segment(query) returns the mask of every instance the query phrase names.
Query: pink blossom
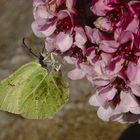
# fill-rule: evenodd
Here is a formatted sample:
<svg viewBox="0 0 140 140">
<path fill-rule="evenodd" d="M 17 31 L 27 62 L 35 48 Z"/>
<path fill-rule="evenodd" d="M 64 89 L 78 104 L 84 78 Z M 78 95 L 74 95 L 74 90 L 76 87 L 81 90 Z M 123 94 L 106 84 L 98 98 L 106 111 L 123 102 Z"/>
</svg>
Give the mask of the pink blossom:
<svg viewBox="0 0 140 140">
<path fill-rule="evenodd" d="M 100 118 L 106 121 L 112 120 L 113 121 L 118 121 L 124 123 L 130 123 L 139 122 L 139 117 L 135 117 L 138 116 L 140 116 L 140 109 L 139 100 L 134 94 L 130 87 L 126 85 L 122 78 L 117 77 L 113 80 L 114 79 L 110 80 L 110 83 L 105 83 L 107 84 L 101 87 L 103 88 L 97 89 L 97 90 L 96 94 L 91 97 L 89 102 L 91 103 L 89 104 L 99 107 L 98 113 L 97 113 Z M 130 116 L 132 116 L 133 117 L 128 119 L 126 118 Z"/>
<path fill-rule="evenodd" d="M 124 30 L 130 31 L 134 32 L 138 32 L 137 31 L 139 24 L 139 18 L 138 20 L 139 14 L 139 1 L 132 1 L 124 3 L 125 2 L 121 2 L 121 0 L 114 0 L 116 1 L 108 0 L 93 0 L 91 7 L 92 10 L 95 15 L 99 16 L 95 22 L 94 21 L 95 26 L 103 31 L 108 32 L 115 32 L 115 38 L 117 38 L 123 29 Z M 137 10 L 134 10 L 135 9 Z"/>
<path fill-rule="evenodd" d="M 68 73 L 68 77 L 75 81 L 86 77 L 88 80 L 96 90 L 96 94 L 91 97 L 89 101 L 91 105 L 99 107 L 97 113 L 100 118 L 106 121 L 117 121 L 123 123 L 129 123 L 140 122 L 140 79 L 139 81 L 140 73 L 140 2 L 137 0 L 93 0 L 89 1 L 75 0 L 33 0 L 33 9 L 34 21 L 32 24 L 32 30 L 37 37 L 44 38 L 45 42 L 45 46 L 48 52 L 52 52 L 62 56 L 67 63 L 74 65 L 74 69 Z"/>
</svg>

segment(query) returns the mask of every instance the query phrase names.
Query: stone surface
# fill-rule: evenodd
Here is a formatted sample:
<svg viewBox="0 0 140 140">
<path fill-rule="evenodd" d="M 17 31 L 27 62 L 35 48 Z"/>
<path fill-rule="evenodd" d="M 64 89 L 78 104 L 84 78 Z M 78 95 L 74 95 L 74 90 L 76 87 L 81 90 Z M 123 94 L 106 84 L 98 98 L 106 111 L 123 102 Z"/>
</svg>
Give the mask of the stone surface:
<svg viewBox="0 0 140 140">
<path fill-rule="evenodd" d="M 0 140 L 117 140 L 118 138 L 127 126 L 117 123 L 112 122 L 106 123 L 98 119 L 96 115 L 96 109 L 92 107 L 88 104 L 88 100 L 91 95 L 94 94 L 94 90 L 86 80 L 80 81 L 70 81 L 71 95 L 69 102 L 65 106 L 61 111 L 57 113 L 53 120 L 28 120 L 18 116 L 8 113 L 4 112 L 0 112 Z M 19 0 L 9 0 L 11 1 L 0 0 L 0 18 L 1 16 L 0 23 L 0 80 L 7 76 L 20 66 L 28 61 L 33 60 L 33 58 L 29 56 L 27 52 L 22 46 L 22 38 L 27 37 L 28 44 L 32 46 L 37 54 L 40 48 L 41 49 L 43 45 L 39 39 L 35 38 L 31 30 L 30 25 L 32 21 L 32 12 L 31 1 Z M 65 73 L 69 68 L 65 64 L 64 68 Z"/>
</svg>

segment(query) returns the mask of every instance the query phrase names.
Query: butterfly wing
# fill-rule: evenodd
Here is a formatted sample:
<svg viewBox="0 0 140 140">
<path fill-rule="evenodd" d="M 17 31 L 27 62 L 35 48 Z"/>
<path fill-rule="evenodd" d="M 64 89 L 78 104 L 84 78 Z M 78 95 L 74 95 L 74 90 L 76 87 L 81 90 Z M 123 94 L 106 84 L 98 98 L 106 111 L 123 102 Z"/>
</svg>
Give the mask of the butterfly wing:
<svg viewBox="0 0 140 140">
<path fill-rule="evenodd" d="M 45 74 L 41 69 L 45 69 L 41 67 L 40 70 L 39 68 L 28 83 L 25 83 L 24 89 L 21 89 L 26 92 L 22 92 L 22 95 L 20 99 L 20 111 L 22 116 L 26 118 L 33 119 L 37 119 L 52 118 L 57 111 L 64 105 L 67 100 L 69 96 L 69 89 L 66 82 L 64 82 L 60 71 L 54 71 L 49 74 Z"/>
<path fill-rule="evenodd" d="M 52 118 L 55 113 L 56 112 L 62 107 L 67 100 L 69 96 L 69 90 L 67 84 L 64 82 L 60 71 L 54 71 L 49 74 L 48 73 L 46 69 L 44 68 L 39 64 L 34 62 L 30 62 L 30 63 L 24 65 L 14 73 L 4 80 L 0 82 L 0 109 L 6 111 L 17 114 L 21 114 L 23 117 L 33 119 L 37 119 Z"/>
<path fill-rule="evenodd" d="M 6 111 L 13 113 L 20 114 L 19 109 L 19 100 L 21 96 L 22 91 L 23 93 L 22 89 L 24 85 L 28 80 L 31 74 L 34 73 L 35 70 L 39 67 L 40 67 L 40 65 L 34 62 L 30 62 L 30 63 L 24 65 L 14 73 L 4 80 L 0 82 L 0 109 Z"/>
</svg>

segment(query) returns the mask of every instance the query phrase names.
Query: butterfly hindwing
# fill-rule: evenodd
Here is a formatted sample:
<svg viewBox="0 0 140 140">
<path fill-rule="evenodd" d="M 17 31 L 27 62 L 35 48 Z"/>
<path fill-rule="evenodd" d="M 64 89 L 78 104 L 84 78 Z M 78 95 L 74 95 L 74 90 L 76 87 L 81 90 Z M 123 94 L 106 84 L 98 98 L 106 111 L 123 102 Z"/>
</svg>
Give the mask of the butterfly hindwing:
<svg viewBox="0 0 140 140">
<path fill-rule="evenodd" d="M 31 119 L 37 119 L 52 118 L 55 113 L 62 107 L 67 100 L 69 96 L 69 90 L 67 85 L 63 82 L 63 78 L 61 76 L 61 72 L 57 71 L 54 71 L 49 74 L 46 74 L 42 72 L 41 67 L 40 71 L 38 68 L 36 75 L 35 74 L 30 82 L 28 80 L 28 84 L 25 84 L 24 88 L 28 87 L 29 90 L 25 92 L 21 92 L 23 93 L 21 97 L 22 97 L 20 101 L 20 111 L 22 116 Z M 27 89 L 23 89 L 23 91 L 25 90 Z M 60 81 L 59 82 L 59 83 L 56 82 Z M 33 87 L 35 88 L 32 88 Z"/>
</svg>

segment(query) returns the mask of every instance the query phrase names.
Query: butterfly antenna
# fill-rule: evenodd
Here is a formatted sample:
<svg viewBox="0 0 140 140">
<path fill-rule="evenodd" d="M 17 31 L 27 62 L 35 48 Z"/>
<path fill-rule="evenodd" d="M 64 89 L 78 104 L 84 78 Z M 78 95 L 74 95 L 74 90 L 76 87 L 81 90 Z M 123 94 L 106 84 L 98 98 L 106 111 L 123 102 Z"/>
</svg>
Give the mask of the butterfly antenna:
<svg viewBox="0 0 140 140">
<path fill-rule="evenodd" d="M 22 42 L 24 46 L 34 57 L 38 58 L 38 56 L 34 53 L 30 47 L 28 47 L 28 46 L 25 42 L 25 38 L 23 38 Z"/>
<path fill-rule="evenodd" d="M 43 54 L 45 50 L 45 45 L 44 45 L 41 52 Z"/>
</svg>

